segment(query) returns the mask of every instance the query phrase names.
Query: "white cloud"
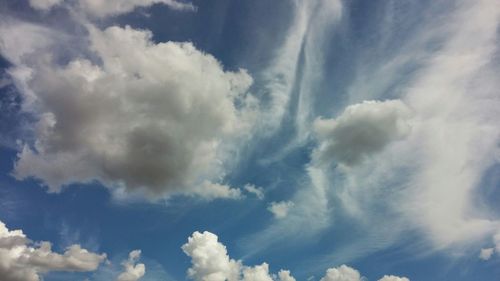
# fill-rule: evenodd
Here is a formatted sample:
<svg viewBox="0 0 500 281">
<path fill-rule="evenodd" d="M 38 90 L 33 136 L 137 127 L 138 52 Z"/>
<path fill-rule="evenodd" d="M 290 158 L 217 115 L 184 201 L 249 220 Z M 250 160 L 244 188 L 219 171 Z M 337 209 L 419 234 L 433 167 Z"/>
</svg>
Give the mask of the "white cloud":
<svg viewBox="0 0 500 281">
<path fill-rule="evenodd" d="M 189 10 L 193 11 L 196 8 L 190 3 L 186 3 L 174 0 L 79 0 L 79 5 L 89 14 L 96 17 L 100 17 L 113 16 L 123 14 L 130 12 L 139 7 L 146 7 L 150 6 L 154 4 L 163 4 L 168 6 L 173 9 L 180 10 Z"/>
<path fill-rule="evenodd" d="M 49 10 L 53 7 L 63 2 L 65 0 L 29 0 L 29 5 L 35 9 L 36 9 L 44 11 L 48 11 Z"/>
<path fill-rule="evenodd" d="M 494 248 L 484 248 L 480 250 L 479 258 L 482 260 L 489 260 L 493 254 L 495 250 Z"/>
<path fill-rule="evenodd" d="M 214 234 L 206 231 L 202 233 L 196 231 L 188 238 L 188 242 L 182 246 L 182 250 L 191 258 L 192 265 L 188 272 L 188 276 L 195 281 L 237 281 L 239 278 L 241 267 L 241 262 L 233 260 L 228 256 L 226 248 L 222 243 L 218 242 L 218 237 Z"/>
<path fill-rule="evenodd" d="M 251 193 L 255 195 L 259 200 L 263 200 L 264 198 L 265 197 L 263 188 L 259 187 L 255 187 L 257 186 L 250 184 L 246 184 L 244 187 L 245 190 L 249 193 Z"/>
<path fill-rule="evenodd" d="M 195 281 L 269 281 L 277 280 L 282 281 L 295 281 L 296 279 L 292 276 L 288 270 L 280 270 L 276 276 L 269 273 L 269 265 L 265 262 L 259 265 L 253 266 L 244 266 L 241 261 L 237 261 L 229 257 L 226 247 L 222 243 L 218 241 L 218 237 L 214 234 L 206 231 L 202 233 L 196 231 L 188 238 L 188 242 L 182 246 L 182 250 L 191 258 L 192 267 L 188 270 L 188 276 Z M 360 281 L 365 280 L 357 270 L 345 265 L 327 269 L 326 274 L 320 281 Z M 394 276 L 385 276 L 378 281 L 409 281 L 409 279 Z"/>
<path fill-rule="evenodd" d="M 115 16 L 128 13 L 140 7 L 148 7 L 155 4 L 161 4 L 166 5 L 175 10 L 185 10 L 194 11 L 196 8 L 190 3 L 186 3 L 174 0 L 78 0 L 76 6 L 84 11 L 89 16 L 101 18 L 111 16 Z M 54 7 L 62 4 L 65 0 L 29 0 L 30 6 L 35 9 L 42 11 L 48 11 Z M 65 1 L 68 3 L 73 3 L 69 1 Z"/>
<path fill-rule="evenodd" d="M 409 279 L 405 277 L 401 277 L 390 275 L 385 275 L 385 276 L 378 280 L 379 281 L 410 281 Z"/>
<path fill-rule="evenodd" d="M 231 187 L 227 185 L 213 183 L 205 181 L 200 187 L 193 191 L 193 194 L 199 195 L 206 199 L 214 199 L 218 198 L 233 199 L 239 199 L 243 198 L 243 196 L 240 189 Z"/>
<path fill-rule="evenodd" d="M 39 118 L 36 133 L 37 140 L 34 146 L 25 145 L 19 153 L 14 172 L 18 179 L 33 177 L 41 180 L 53 192 L 59 192 L 62 186 L 77 182 L 84 183 L 97 180 L 110 187 L 121 186 L 130 191 L 140 191 L 152 196 L 174 193 L 205 194 L 209 197 L 239 198 L 240 191 L 223 185 L 209 184 L 206 191 L 197 191 L 204 182 L 224 176 L 224 162 L 231 146 L 230 141 L 242 137 L 249 133 L 254 117 L 255 99 L 246 93 L 253 79 L 243 70 L 236 72 L 225 71 L 215 58 L 198 50 L 190 43 L 169 42 L 156 44 L 151 41 L 152 34 L 147 31 L 116 27 L 110 27 L 103 31 L 89 25 L 91 50 L 103 61 L 101 65 L 82 58 L 76 59 L 64 66 L 59 66 L 45 59 L 23 66 L 24 57 L 44 57 L 32 45 L 21 55 L 13 55 L 18 66 L 12 73 L 18 85 L 23 85 L 23 94 L 31 96 L 32 103 L 25 104 L 26 110 Z M 6 46 L 15 45 L 6 34 L 0 34 Z M 24 67 L 29 69 L 28 74 L 19 70 Z M 2 48 L 2 53 L 11 48 Z"/>
<path fill-rule="evenodd" d="M 142 278 L 144 275 L 146 271 L 145 265 L 142 263 L 136 263 L 139 259 L 141 254 L 141 250 L 134 250 L 129 253 L 129 257 L 128 260 L 124 261 L 122 264 L 124 268 L 124 272 L 123 272 L 118 276 L 116 280 L 119 281 L 136 281 Z"/>
<path fill-rule="evenodd" d="M 289 270 L 280 270 L 278 273 L 278 277 L 280 281 L 296 281 L 296 280 L 291 274 Z"/>
<path fill-rule="evenodd" d="M 317 136 L 320 141 L 319 147 L 314 152 L 313 156 L 316 161 L 321 164 L 335 161 L 350 166 L 354 165 L 360 162 L 365 158 L 385 148 L 390 142 L 401 139 L 409 134 L 410 128 L 408 122 L 411 115 L 410 109 L 400 100 L 389 100 L 385 101 L 365 101 L 359 104 L 352 105 L 348 106 L 340 116 L 334 119 L 316 119 L 314 125 Z"/>
<path fill-rule="evenodd" d="M 269 265 L 266 263 L 262 263 L 261 265 L 257 265 L 253 267 L 244 267 L 242 272 L 243 274 L 243 281 L 273 281 L 272 277 L 269 274 Z"/>
<path fill-rule="evenodd" d="M 61 271 L 78 272 L 95 271 L 102 262 L 106 259 L 106 255 L 93 253 L 81 248 L 79 245 L 70 245 L 63 254 L 59 254 L 52 251 L 50 242 L 32 243 L 21 230 L 9 230 L 4 223 L 0 221 L 0 276 L 2 276 L 2 281 L 40 281 L 42 275 L 51 271 Z"/>
<path fill-rule="evenodd" d="M 331 268 L 327 269 L 326 275 L 322 278 L 321 277 L 320 281 L 361 281 L 361 277 L 360 273 L 356 270 L 350 267 L 345 265 L 342 265 L 336 268 Z"/>
<path fill-rule="evenodd" d="M 271 202 L 268 207 L 267 209 L 273 214 L 275 218 L 280 219 L 285 218 L 288 214 L 289 210 L 294 206 L 294 203 L 290 201 L 282 201 L 280 202 Z"/>
</svg>

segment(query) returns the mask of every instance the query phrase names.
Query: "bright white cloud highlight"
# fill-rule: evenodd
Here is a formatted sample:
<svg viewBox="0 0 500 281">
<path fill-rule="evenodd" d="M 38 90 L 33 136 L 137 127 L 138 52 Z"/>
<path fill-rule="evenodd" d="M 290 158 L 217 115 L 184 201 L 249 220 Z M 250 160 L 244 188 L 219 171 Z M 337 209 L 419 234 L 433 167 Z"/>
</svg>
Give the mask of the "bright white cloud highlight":
<svg viewBox="0 0 500 281">
<path fill-rule="evenodd" d="M 70 245 L 63 254 L 59 254 L 52 251 L 50 242 L 32 243 L 21 230 L 9 230 L 4 223 L 0 221 L 0 275 L 3 281 L 40 281 L 42 275 L 51 271 L 57 271 L 80 272 L 95 271 L 106 258 L 106 254 L 99 254 L 93 253 L 81 248 L 80 245 Z"/>
<path fill-rule="evenodd" d="M 273 214 L 275 218 L 280 219 L 285 218 L 288 214 L 289 210 L 294 206 L 294 203 L 290 201 L 282 201 L 280 202 L 271 202 L 268 207 L 267 209 Z"/>
<path fill-rule="evenodd" d="M 47 60 L 39 60 L 24 67 L 27 71 L 21 72 L 21 65 L 12 72 L 18 85 L 23 85 L 25 95 L 33 102 L 25 105 L 26 110 L 39 117 L 34 147 L 26 144 L 19 153 L 19 158 L 15 166 L 15 174 L 18 179 L 33 177 L 39 179 L 48 186 L 50 192 L 59 192 L 62 186 L 77 182 L 85 183 L 97 180 L 110 187 L 120 186 L 130 191 L 140 190 L 152 196 L 173 192 L 205 195 L 209 198 L 238 198 L 241 191 L 222 185 L 202 183 L 224 176 L 224 159 L 229 147 L 221 144 L 243 136 L 249 131 L 254 113 L 255 99 L 246 93 L 253 79 L 243 70 L 233 72 L 225 71 L 215 58 L 198 50 L 190 43 L 169 42 L 156 44 L 151 41 L 151 32 L 124 27 L 110 27 L 102 31 L 89 25 L 91 50 L 102 60 L 102 64 L 83 59 L 75 59 L 64 66 L 59 66 Z M 20 65 L 22 58 L 39 55 L 34 46 L 29 46 L 24 55 L 15 55 Z M 10 38 L 2 36 L 7 46 L 11 46 Z"/>
<path fill-rule="evenodd" d="M 206 231 L 202 233 L 196 231 L 188 238 L 188 242 L 182 246 L 182 250 L 191 258 L 192 265 L 188 272 L 188 276 L 195 281 L 237 281 L 239 278 L 241 267 L 241 262 L 233 260 L 228 256 L 226 248 L 222 243 L 218 242 L 218 237 L 214 234 Z"/>
<path fill-rule="evenodd" d="M 360 273 L 356 270 L 350 267 L 345 265 L 342 265 L 336 268 L 330 268 L 326 271 L 326 275 L 322 278 L 321 277 L 320 281 L 361 281 L 361 277 Z"/>
<path fill-rule="evenodd" d="M 131 252 L 130 251 L 128 260 L 125 261 L 121 264 L 124 268 L 124 272 L 123 272 L 117 277 L 116 281 L 137 281 L 143 277 L 146 271 L 145 265 L 142 263 L 138 263 L 139 257 L 140 259 L 141 251 L 139 250 L 135 250 Z"/>
<path fill-rule="evenodd" d="M 401 277 L 390 275 L 385 275 L 385 276 L 378 280 L 379 281 L 410 281 L 409 279 L 405 277 Z"/>
<path fill-rule="evenodd" d="M 331 161 L 335 161 L 350 166 L 354 165 L 360 162 L 365 158 L 381 150 L 393 141 L 401 139 L 408 135 L 410 128 L 408 121 L 411 116 L 411 111 L 401 100 L 388 100 L 386 101 L 365 101 L 362 103 L 348 106 L 340 116 L 334 119 L 317 119 L 314 124 L 315 131 L 320 142 L 318 149 L 316 149 L 313 156 L 318 163 L 327 163 Z"/>
</svg>

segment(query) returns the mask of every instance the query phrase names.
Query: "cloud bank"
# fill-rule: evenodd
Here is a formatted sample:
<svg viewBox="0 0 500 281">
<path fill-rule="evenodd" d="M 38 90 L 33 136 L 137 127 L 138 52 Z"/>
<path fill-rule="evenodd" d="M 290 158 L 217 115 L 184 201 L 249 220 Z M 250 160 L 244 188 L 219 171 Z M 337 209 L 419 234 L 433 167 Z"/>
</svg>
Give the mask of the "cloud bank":
<svg viewBox="0 0 500 281">
<path fill-rule="evenodd" d="M 269 274 L 269 265 L 265 262 L 260 265 L 252 266 L 246 266 L 239 260 L 235 260 L 229 257 L 226 247 L 220 242 L 215 234 L 206 231 L 202 233 L 195 232 L 188 238 L 188 242 L 182 246 L 183 251 L 191 258 L 192 265 L 188 272 L 188 276 L 195 281 L 280 281 L 295 281 L 295 279 L 288 270 L 280 270 L 277 275 Z M 364 280 L 358 271 L 346 265 L 342 265 L 335 268 L 329 268 L 324 277 L 319 281 L 360 281 Z M 392 276 L 385 276 L 378 281 L 409 281 L 408 278 Z"/>
<path fill-rule="evenodd" d="M 0 221 L 0 275 L 3 281 L 37 281 L 42 280 L 43 274 L 54 271 L 79 272 L 84 272 L 95 271 L 106 258 L 106 254 L 99 254 L 90 252 L 76 244 L 69 246 L 63 254 L 60 254 L 52 251 L 50 242 L 44 242 L 34 243 L 28 239 L 22 230 L 9 230 L 4 223 Z"/>
</svg>

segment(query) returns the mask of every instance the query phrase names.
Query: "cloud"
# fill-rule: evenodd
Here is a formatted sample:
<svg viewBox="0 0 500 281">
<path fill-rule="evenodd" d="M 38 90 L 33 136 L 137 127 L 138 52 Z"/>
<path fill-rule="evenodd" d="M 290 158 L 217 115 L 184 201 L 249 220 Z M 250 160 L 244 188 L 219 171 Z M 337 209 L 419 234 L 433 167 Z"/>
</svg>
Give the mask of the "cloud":
<svg viewBox="0 0 500 281">
<path fill-rule="evenodd" d="M 480 250 L 479 258 L 482 260 L 489 260 L 493 254 L 495 250 L 494 248 L 484 248 Z"/>
<path fill-rule="evenodd" d="M 239 280 L 240 271 L 242 266 L 240 261 L 235 261 L 228 256 L 226 248 L 222 243 L 218 242 L 218 237 L 214 234 L 206 231 L 202 233 L 196 231 L 188 238 L 188 242 L 182 246 L 182 250 L 191 258 L 192 265 L 188 272 L 188 276 L 195 281 L 221 281 L 225 280 L 230 281 L 235 281 Z"/>
<path fill-rule="evenodd" d="M 294 206 L 294 203 L 290 201 L 282 201 L 280 202 L 271 202 L 268 207 L 267 209 L 273 214 L 275 218 L 280 219 L 284 218 L 288 215 L 288 211 Z"/>
<path fill-rule="evenodd" d="M 63 254 L 59 254 L 52 251 L 50 242 L 46 242 L 32 243 L 21 230 L 9 230 L 4 223 L 0 221 L 0 276 L 2 276 L 2 281 L 40 281 L 42 275 L 49 272 L 54 271 L 82 272 L 95 271 L 106 258 L 106 254 L 98 254 L 90 252 L 76 244 L 69 246 Z"/>
<path fill-rule="evenodd" d="M 50 10 L 51 8 L 63 2 L 65 0 L 29 0 L 29 2 L 30 6 L 37 10 L 46 11 Z"/>
<path fill-rule="evenodd" d="M 146 7 L 150 6 L 154 4 L 162 4 L 166 5 L 171 8 L 177 10 L 188 10 L 192 11 L 196 9 L 191 3 L 187 3 L 174 0 L 125 0 L 127 1 L 119 0 L 79 0 L 79 4 L 81 8 L 91 15 L 97 17 L 101 17 L 114 16 L 130 12 L 139 7 Z"/>
<path fill-rule="evenodd" d="M 278 277 L 280 281 L 296 281 L 296 280 L 291 274 L 289 270 L 280 270 L 278 273 Z"/>
<path fill-rule="evenodd" d="M 330 268 L 326 271 L 326 275 L 322 278 L 321 277 L 320 281 L 362 281 L 360 273 L 356 270 L 350 267 L 345 265 L 342 265 L 336 268 Z"/>
<path fill-rule="evenodd" d="M 194 11 L 195 7 L 190 3 L 186 3 L 173 0 L 78 0 L 76 6 L 78 8 L 84 11 L 89 16 L 100 18 L 119 15 L 128 13 L 140 7 L 148 7 L 155 4 L 162 4 L 176 10 L 185 10 Z M 62 4 L 65 0 L 29 0 L 29 3 L 32 8 L 42 11 L 48 11 L 54 7 Z M 69 1 L 65 1 L 69 3 L 74 3 Z"/>
<path fill-rule="evenodd" d="M 296 279 L 292 276 L 288 270 L 280 270 L 276 276 L 269 273 L 269 265 L 265 262 L 259 265 L 253 266 L 246 266 L 239 260 L 237 261 L 229 257 L 226 247 L 222 243 L 218 241 L 218 237 L 214 234 L 206 231 L 202 233 L 197 231 L 192 234 L 187 243 L 182 246 L 182 250 L 191 258 L 192 267 L 188 270 L 188 277 L 196 281 L 271 281 L 275 280 L 284 281 L 295 281 Z M 360 281 L 365 280 L 357 270 L 345 265 L 327 269 L 326 274 L 320 281 Z M 379 281 L 409 281 L 409 279 L 392 276 L 385 276 Z"/>
<path fill-rule="evenodd" d="M 379 281 L 411 281 L 408 278 L 404 277 L 399 277 L 391 275 L 385 275 L 385 276 L 378 280 Z"/>
<path fill-rule="evenodd" d="M 167 42 L 154 44 L 148 31 L 113 26 L 101 31 L 89 24 L 90 49 L 103 63 L 97 63 L 84 58 L 73 59 L 66 65 L 60 66 L 48 59 L 40 59 L 33 63 L 22 64 L 25 60 L 17 61 L 18 67 L 11 71 L 18 85 L 22 85 L 23 94 L 31 97 L 32 103 L 23 105 L 27 111 L 39 118 L 36 127 L 36 141 L 34 145 L 24 144 L 18 155 L 18 160 L 15 165 L 14 174 L 19 180 L 34 176 L 48 186 L 50 192 L 59 192 L 63 186 L 78 182 L 85 183 L 97 180 L 109 187 L 123 186 L 127 191 L 140 191 L 152 196 L 174 193 L 205 194 L 209 197 L 237 198 L 240 191 L 221 185 L 212 184 L 202 185 L 206 181 L 217 180 L 224 175 L 224 161 L 230 150 L 230 141 L 245 136 L 249 131 L 254 117 L 255 99 L 246 93 L 253 80 L 243 69 L 235 72 L 225 71 L 215 58 L 198 50 L 190 43 Z M 23 54 L 14 56 L 19 60 L 23 57 L 48 57 L 39 53 L 34 46 Z M 2 37 L 9 47 L 9 37 Z M 29 69 L 24 72 L 16 71 L 24 67 Z M 192 190 L 203 188 L 198 192 Z"/>
<path fill-rule="evenodd" d="M 141 250 L 134 250 L 129 253 L 129 257 L 128 260 L 124 261 L 122 264 L 124 268 L 124 272 L 123 272 L 118 276 L 116 280 L 119 281 L 136 281 L 142 278 L 144 275 L 146 271 L 145 265 L 142 263 L 136 263 L 139 259 L 141 254 Z"/>
<path fill-rule="evenodd" d="M 385 101 L 365 101 L 359 104 L 351 105 L 347 107 L 341 115 L 334 119 L 316 119 L 314 126 L 315 132 L 320 142 L 319 146 L 314 152 L 313 158 L 320 164 L 328 163 L 334 161 L 350 166 L 354 165 L 360 162 L 365 158 L 380 151 L 393 141 L 401 139 L 408 135 L 410 128 L 408 122 L 411 115 L 410 109 L 400 100 L 389 100 Z"/>
<path fill-rule="evenodd" d="M 259 200 L 263 200 L 265 196 L 264 193 L 263 188 L 259 187 L 255 187 L 257 186 L 250 184 L 246 184 L 244 187 L 244 188 L 247 192 L 255 195 Z"/>
</svg>

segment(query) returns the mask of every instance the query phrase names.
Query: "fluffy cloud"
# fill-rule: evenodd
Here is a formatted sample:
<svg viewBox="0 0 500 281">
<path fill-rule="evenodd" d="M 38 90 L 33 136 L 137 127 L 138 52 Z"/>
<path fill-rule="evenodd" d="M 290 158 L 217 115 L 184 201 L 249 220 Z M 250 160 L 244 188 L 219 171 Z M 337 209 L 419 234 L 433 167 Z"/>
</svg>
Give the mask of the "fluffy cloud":
<svg viewBox="0 0 500 281">
<path fill-rule="evenodd" d="M 271 202 L 268 207 L 267 209 L 273 214 L 275 218 L 280 219 L 285 218 L 288 214 L 289 210 L 294 206 L 294 203 L 290 201 L 282 201 L 280 202 Z"/>
<path fill-rule="evenodd" d="M 356 270 L 350 267 L 345 265 L 342 265 L 336 268 L 329 268 L 326 273 L 324 277 L 319 280 L 321 281 L 361 281 L 361 277 L 360 273 Z"/>
<path fill-rule="evenodd" d="M 252 267 L 243 265 L 241 261 L 237 261 L 229 257 L 226 248 L 222 243 L 218 242 L 218 237 L 214 234 L 206 231 L 202 233 L 195 232 L 188 238 L 188 242 L 182 246 L 182 250 L 191 258 L 192 265 L 188 272 L 188 276 L 195 281 L 269 281 L 273 281 L 272 277 L 269 273 L 269 266 L 266 262 Z M 295 281 L 288 270 L 281 270 L 278 275 L 280 281 Z"/>
<path fill-rule="evenodd" d="M 493 248 L 484 248 L 480 250 L 479 258 L 482 260 L 489 260 L 493 254 L 495 249 Z"/>
<path fill-rule="evenodd" d="M 214 234 L 206 231 L 202 233 L 195 232 L 188 238 L 188 242 L 182 246 L 182 250 L 191 258 L 192 265 L 188 272 L 188 276 L 195 281 L 238 281 L 239 279 L 241 268 L 241 262 L 233 260 L 228 256 L 226 248 L 222 243 L 218 242 L 218 237 Z"/>
<path fill-rule="evenodd" d="M 401 100 L 389 100 L 387 101 L 365 101 L 359 104 L 352 105 L 348 106 L 340 116 L 334 119 L 317 119 L 314 124 L 316 134 L 320 142 L 319 147 L 314 153 L 314 159 L 320 163 L 327 163 L 333 160 L 349 166 L 354 165 L 360 162 L 366 157 L 380 151 L 391 142 L 403 138 L 409 133 L 410 129 L 408 121 L 411 116 L 411 111 Z"/>
<path fill-rule="evenodd" d="M 87 14 L 91 16 L 100 18 L 109 16 L 113 16 L 128 13 L 140 7 L 147 7 L 156 4 L 163 4 L 168 6 L 173 9 L 180 10 L 195 10 L 195 7 L 189 3 L 185 3 L 174 0 L 78 0 L 77 7 L 82 9 Z M 38 10 L 47 11 L 56 6 L 61 4 L 65 0 L 30 0 L 29 2 L 31 7 Z"/>
<path fill-rule="evenodd" d="M 215 234 L 206 231 L 202 233 L 195 232 L 188 238 L 188 242 L 182 246 L 182 250 L 191 258 L 192 267 L 188 270 L 188 276 L 195 281 L 269 281 L 277 280 L 282 281 L 295 281 L 295 279 L 288 270 L 280 270 L 276 276 L 269 273 L 269 265 L 265 262 L 260 265 L 252 266 L 244 266 L 241 261 L 237 261 L 229 257 L 226 247 L 220 242 Z M 330 268 L 326 271 L 326 275 L 319 281 L 362 281 L 363 279 L 361 275 L 357 270 L 345 265 L 334 268 Z M 378 281 L 409 281 L 408 278 L 392 276 L 385 276 Z"/>
<path fill-rule="evenodd" d="M 143 277 L 146 271 L 145 265 L 142 263 L 136 263 L 139 259 L 141 254 L 141 250 L 135 250 L 131 252 L 130 251 L 128 260 L 122 263 L 122 264 L 124 268 L 124 272 L 121 273 L 116 280 L 119 281 L 136 281 Z"/>
<path fill-rule="evenodd" d="M 2 276 L 2 281 L 37 281 L 41 280 L 41 275 L 50 271 L 60 271 L 83 272 L 96 270 L 101 263 L 106 259 L 106 255 L 93 253 L 81 248 L 79 245 L 73 245 L 67 248 L 63 254 L 59 254 L 52 251 L 50 242 L 32 243 L 21 230 L 9 230 L 4 223 L 0 221 L 0 276 Z"/>
<path fill-rule="evenodd" d="M 53 192 L 59 192 L 62 186 L 77 182 L 89 182 L 97 180 L 108 186 L 121 186 L 128 190 L 141 190 L 150 195 L 164 194 L 169 191 L 205 194 L 210 198 L 217 197 L 234 198 L 239 197 L 239 191 L 222 185 L 202 184 L 207 180 L 218 178 L 224 175 L 223 163 L 227 149 L 221 147 L 221 142 L 247 134 L 256 101 L 246 93 L 253 79 L 244 71 L 226 72 L 215 58 L 198 50 L 190 43 L 169 42 L 156 44 L 151 41 L 151 32 L 129 28 L 110 27 L 103 31 L 89 26 L 91 50 L 103 63 L 97 63 L 83 58 L 75 59 L 62 67 L 48 60 L 42 60 L 29 64 L 29 74 L 19 75 L 19 71 L 12 71 L 18 85 L 25 85 L 24 95 L 31 94 L 32 103 L 25 105 L 26 110 L 39 117 L 36 132 L 36 143 L 32 146 L 25 144 L 19 153 L 14 173 L 18 179 L 33 177 L 41 180 Z"/>
<path fill-rule="evenodd" d="M 385 275 L 385 276 L 378 280 L 379 281 L 410 281 L 409 279 L 405 277 L 401 277 L 390 275 Z"/>
</svg>

